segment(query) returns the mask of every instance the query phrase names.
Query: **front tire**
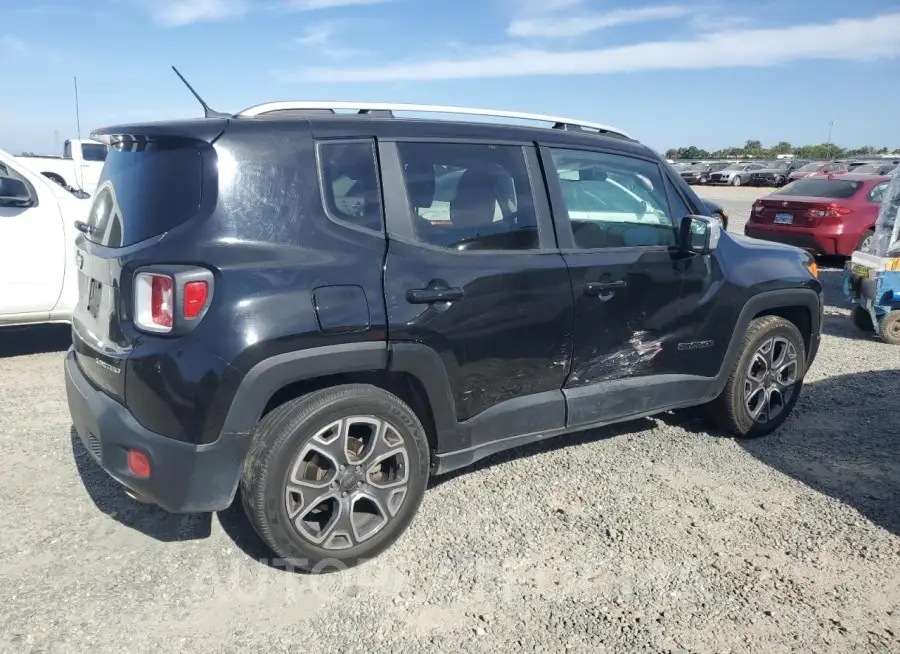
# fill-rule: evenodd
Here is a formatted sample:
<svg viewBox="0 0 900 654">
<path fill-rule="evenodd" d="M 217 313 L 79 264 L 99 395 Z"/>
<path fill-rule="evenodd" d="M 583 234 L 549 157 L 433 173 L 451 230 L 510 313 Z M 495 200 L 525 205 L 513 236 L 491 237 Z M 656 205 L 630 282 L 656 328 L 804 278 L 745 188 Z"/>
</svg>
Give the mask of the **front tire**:
<svg viewBox="0 0 900 654">
<path fill-rule="evenodd" d="M 859 240 L 856 246 L 855 250 L 865 252 L 871 243 L 874 236 L 874 229 L 868 229 L 861 235 Z"/>
<path fill-rule="evenodd" d="M 893 345 L 900 345 L 900 310 L 896 310 L 891 312 L 886 316 L 882 320 L 879 327 L 879 334 L 884 342 Z"/>
<path fill-rule="evenodd" d="M 802 388 L 806 357 L 803 338 L 796 326 L 780 316 L 762 316 L 752 321 L 745 335 L 741 348 L 723 392 L 707 406 L 707 415 L 719 429 L 739 438 L 747 438 L 764 436 L 776 430 L 789 416 L 798 398 Z"/>
<path fill-rule="evenodd" d="M 705 175 L 701 175 L 699 178 L 698 183 L 701 185 L 705 185 L 707 184 L 709 180 L 708 179 Z"/>
<path fill-rule="evenodd" d="M 349 384 L 320 390 L 290 401 L 271 411 L 258 425 L 243 470 L 241 488 L 245 511 L 256 531 L 276 555 L 302 570 L 315 573 L 355 566 L 384 552 L 406 530 L 422 502 L 429 475 L 429 449 L 425 430 L 414 411 L 398 397 L 373 385 Z"/>
<path fill-rule="evenodd" d="M 732 179 L 731 184 L 734 186 L 741 186 L 742 182 L 741 176 L 737 175 Z"/>
</svg>

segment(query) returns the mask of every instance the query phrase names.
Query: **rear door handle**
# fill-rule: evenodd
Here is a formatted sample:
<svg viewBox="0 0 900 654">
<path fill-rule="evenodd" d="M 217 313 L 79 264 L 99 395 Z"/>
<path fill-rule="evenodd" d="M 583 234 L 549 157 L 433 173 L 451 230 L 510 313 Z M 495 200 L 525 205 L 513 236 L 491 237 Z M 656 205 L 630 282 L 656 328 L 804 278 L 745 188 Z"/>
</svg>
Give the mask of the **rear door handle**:
<svg viewBox="0 0 900 654">
<path fill-rule="evenodd" d="M 406 291 L 406 298 L 409 303 L 416 304 L 425 304 L 441 302 L 449 302 L 461 300 L 464 296 L 464 292 L 462 288 L 452 288 L 445 287 L 441 288 L 410 289 Z"/>
<path fill-rule="evenodd" d="M 590 296 L 596 296 L 614 291 L 623 289 L 627 287 L 627 283 L 624 279 L 611 282 L 589 282 L 584 284 L 583 289 L 583 294 Z"/>
</svg>

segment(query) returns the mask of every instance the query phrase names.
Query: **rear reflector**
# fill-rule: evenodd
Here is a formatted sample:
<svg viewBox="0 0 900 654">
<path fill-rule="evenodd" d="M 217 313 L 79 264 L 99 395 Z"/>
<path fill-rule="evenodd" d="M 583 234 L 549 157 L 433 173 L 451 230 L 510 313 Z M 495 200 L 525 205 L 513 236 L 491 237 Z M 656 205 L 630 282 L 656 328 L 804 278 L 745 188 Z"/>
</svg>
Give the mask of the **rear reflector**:
<svg viewBox="0 0 900 654">
<path fill-rule="evenodd" d="M 184 284 L 184 293 L 183 314 L 185 319 L 194 319 L 200 314 L 204 307 L 208 296 L 208 284 L 204 281 L 194 281 Z"/>
<path fill-rule="evenodd" d="M 127 462 L 129 471 L 137 477 L 146 478 L 150 476 L 151 470 L 150 461 L 145 453 L 135 450 L 127 450 Z"/>
<path fill-rule="evenodd" d="M 151 273 L 139 273 L 135 279 L 135 325 L 139 328 L 146 331 L 162 333 L 171 331 L 173 323 L 173 309 L 174 303 L 173 278 L 167 275 Z"/>
</svg>

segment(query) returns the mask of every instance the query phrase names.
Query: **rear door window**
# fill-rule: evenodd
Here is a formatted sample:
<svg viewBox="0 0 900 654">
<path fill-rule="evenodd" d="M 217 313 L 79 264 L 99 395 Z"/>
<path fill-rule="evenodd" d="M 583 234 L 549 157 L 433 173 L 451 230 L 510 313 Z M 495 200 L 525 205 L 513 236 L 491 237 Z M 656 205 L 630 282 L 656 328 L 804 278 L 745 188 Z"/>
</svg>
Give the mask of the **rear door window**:
<svg viewBox="0 0 900 654">
<path fill-rule="evenodd" d="M 398 147 L 409 203 L 413 211 L 414 230 L 419 241 L 434 246 L 451 249 L 480 250 L 530 250 L 540 248 L 539 232 L 524 150 L 521 146 L 465 143 L 403 142 Z"/>
</svg>

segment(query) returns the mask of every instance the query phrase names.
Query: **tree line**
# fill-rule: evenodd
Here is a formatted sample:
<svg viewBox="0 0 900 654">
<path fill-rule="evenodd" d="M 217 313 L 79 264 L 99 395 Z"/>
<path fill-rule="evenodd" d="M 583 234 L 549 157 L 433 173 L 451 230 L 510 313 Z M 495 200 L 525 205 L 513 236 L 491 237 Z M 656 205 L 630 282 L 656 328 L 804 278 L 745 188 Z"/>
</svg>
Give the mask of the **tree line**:
<svg viewBox="0 0 900 654">
<path fill-rule="evenodd" d="M 691 146 L 668 149 L 665 154 L 667 159 L 720 159 L 740 157 L 745 158 L 774 159 L 777 155 L 792 154 L 801 159 L 820 159 L 843 158 L 856 156 L 890 154 L 897 153 L 900 157 L 900 149 L 893 151 L 886 147 L 877 148 L 870 146 L 866 146 L 846 149 L 832 143 L 826 143 L 814 145 L 795 146 L 788 142 L 782 141 L 769 148 L 765 148 L 759 140 L 747 140 L 743 146 L 730 147 L 713 151 L 709 151 L 695 146 Z"/>
</svg>

